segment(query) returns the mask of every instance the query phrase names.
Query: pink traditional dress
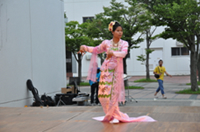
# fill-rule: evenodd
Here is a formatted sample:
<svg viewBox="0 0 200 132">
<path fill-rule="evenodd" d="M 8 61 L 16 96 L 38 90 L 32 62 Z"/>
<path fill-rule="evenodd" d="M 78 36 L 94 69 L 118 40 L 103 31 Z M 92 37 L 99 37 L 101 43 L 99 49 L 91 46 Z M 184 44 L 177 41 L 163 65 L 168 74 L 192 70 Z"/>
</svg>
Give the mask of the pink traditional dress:
<svg viewBox="0 0 200 132">
<path fill-rule="evenodd" d="M 97 58 L 97 54 L 110 51 L 113 52 L 114 57 L 113 55 L 110 59 L 104 61 L 101 67 L 101 73 L 99 85 L 98 97 L 101 104 L 105 113 L 105 116 L 92 118 L 99 121 L 106 121 L 108 122 L 114 119 L 114 118 L 119 120 L 121 122 L 151 122 L 155 121 L 155 120 L 148 116 L 143 116 L 135 118 L 133 118 L 129 117 L 126 113 L 122 113 L 119 109 L 118 103 L 121 102 L 125 102 L 125 93 L 123 77 L 123 59 L 126 55 L 128 50 L 128 44 L 125 40 L 120 40 L 118 43 L 118 47 L 114 47 L 113 44 L 113 40 L 105 40 L 98 46 L 94 47 L 84 46 L 85 50 L 93 54 L 91 59 L 88 76 L 87 79 L 95 81 L 96 80 Z"/>
</svg>

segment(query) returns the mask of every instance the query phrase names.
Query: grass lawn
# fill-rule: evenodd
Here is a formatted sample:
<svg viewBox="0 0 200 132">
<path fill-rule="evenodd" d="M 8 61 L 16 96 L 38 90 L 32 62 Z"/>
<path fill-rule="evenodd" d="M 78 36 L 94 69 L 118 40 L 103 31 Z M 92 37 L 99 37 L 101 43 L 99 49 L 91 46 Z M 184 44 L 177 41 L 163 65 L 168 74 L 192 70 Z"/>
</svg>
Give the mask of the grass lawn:
<svg viewBox="0 0 200 132">
<path fill-rule="evenodd" d="M 153 79 L 148 79 L 144 78 L 142 79 L 136 80 L 133 82 L 157 82 L 157 80 Z"/>
<path fill-rule="evenodd" d="M 185 90 L 181 90 L 175 93 L 179 94 L 200 94 L 200 90 L 198 91 L 193 91 L 190 89 L 183 89 Z"/>
<path fill-rule="evenodd" d="M 144 87 L 138 86 L 129 86 L 129 89 L 144 89 Z M 80 86 L 90 86 L 89 82 L 82 82 L 81 81 Z M 124 88 L 127 89 L 128 89 L 128 87 Z M 69 86 L 69 85 L 70 84 L 66 85 Z"/>
<path fill-rule="evenodd" d="M 138 86 L 129 86 L 129 89 L 144 89 L 144 87 Z M 125 89 L 128 89 L 128 87 L 125 87 Z"/>
<path fill-rule="evenodd" d="M 144 89 L 144 87 L 138 86 L 129 86 L 129 89 Z M 81 81 L 80 86 L 90 86 L 89 82 L 82 82 Z M 128 89 L 128 87 L 124 88 L 127 89 Z"/>
<path fill-rule="evenodd" d="M 90 86 L 89 82 L 82 82 L 81 81 L 80 86 Z M 69 84 L 66 86 L 71 86 Z"/>
<path fill-rule="evenodd" d="M 81 81 L 80 86 L 90 86 L 89 82 L 82 82 Z"/>
<path fill-rule="evenodd" d="M 191 83 L 187 83 L 186 85 L 191 85 Z M 200 84 L 200 82 L 196 82 L 198 83 L 199 86 Z"/>
</svg>

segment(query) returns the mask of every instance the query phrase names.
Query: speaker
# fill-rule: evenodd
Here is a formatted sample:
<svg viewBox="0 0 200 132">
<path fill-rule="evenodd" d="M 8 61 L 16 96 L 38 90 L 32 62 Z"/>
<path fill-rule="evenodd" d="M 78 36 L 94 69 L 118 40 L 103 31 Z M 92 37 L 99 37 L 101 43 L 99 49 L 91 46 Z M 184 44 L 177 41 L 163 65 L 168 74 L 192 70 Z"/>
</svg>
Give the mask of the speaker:
<svg viewBox="0 0 200 132">
<path fill-rule="evenodd" d="M 65 94 L 56 94 L 55 97 L 56 105 L 60 99 L 67 105 L 71 105 L 75 102 L 72 101 L 73 98 L 77 96 L 77 94 L 72 93 L 69 93 Z M 63 103 L 62 105 L 64 105 Z"/>
</svg>

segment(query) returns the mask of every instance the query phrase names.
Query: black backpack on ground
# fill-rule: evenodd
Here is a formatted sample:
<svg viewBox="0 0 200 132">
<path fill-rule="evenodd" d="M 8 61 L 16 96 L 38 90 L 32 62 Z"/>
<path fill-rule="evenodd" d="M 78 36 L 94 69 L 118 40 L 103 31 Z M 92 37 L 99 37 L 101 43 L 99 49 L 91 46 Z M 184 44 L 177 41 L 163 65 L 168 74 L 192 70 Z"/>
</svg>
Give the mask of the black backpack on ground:
<svg viewBox="0 0 200 132">
<path fill-rule="evenodd" d="M 41 97 L 42 102 L 43 100 L 44 106 L 55 106 L 56 105 L 52 98 L 50 96 L 46 96 L 46 94 L 43 94 Z"/>
<path fill-rule="evenodd" d="M 27 80 L 26 85 L 27 83 L 27 88 L 31 91 L 34 97 L 34 103 L 33 101 L 32 106 L 55 106 L 56 105 L 52 98 L 49 96 L 44 95 L 46 94 L 42 95 L 41 99 L 39 96 L 38 90 L 34 87 L 31 80 L 29 80 L 31 79 Z"/>
<path fill-rule="evenodd" d="M 31 80 L 29 78 L 26 83 L 27 84 L 27 88 L 31 91 L 33 95 L 35 100 L 32 105 L 33 106 L 44 106 L 44 104 L 42 100 L 40 99 L 38 91 L 33 85 Z"/>
</svg>

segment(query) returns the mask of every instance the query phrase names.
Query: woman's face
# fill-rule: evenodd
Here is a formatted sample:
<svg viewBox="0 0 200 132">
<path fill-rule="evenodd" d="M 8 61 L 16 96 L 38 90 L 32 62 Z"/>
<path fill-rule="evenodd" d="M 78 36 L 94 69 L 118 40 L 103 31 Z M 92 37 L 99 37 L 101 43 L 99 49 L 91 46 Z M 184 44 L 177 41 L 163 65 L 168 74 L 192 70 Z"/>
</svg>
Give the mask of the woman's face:
<svg viewBox="0 0 200 132">
<path fill-rule="evenodd" d="M 123 34 L 123 30 L 121 26 L 118 26 L 115 31 L 112 32 L 114 38 L 119 38 L 120 40 Z"/>
</svg>

